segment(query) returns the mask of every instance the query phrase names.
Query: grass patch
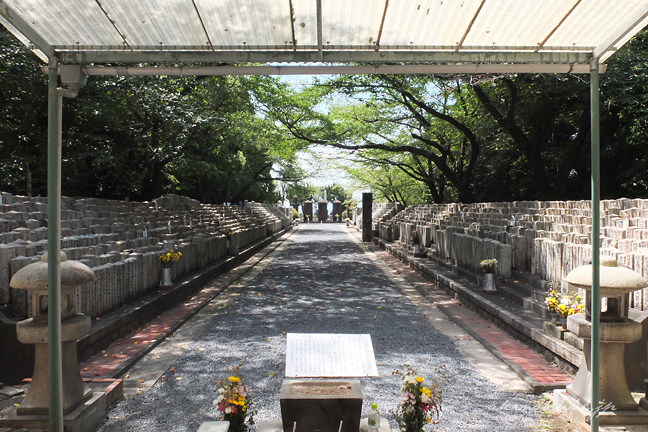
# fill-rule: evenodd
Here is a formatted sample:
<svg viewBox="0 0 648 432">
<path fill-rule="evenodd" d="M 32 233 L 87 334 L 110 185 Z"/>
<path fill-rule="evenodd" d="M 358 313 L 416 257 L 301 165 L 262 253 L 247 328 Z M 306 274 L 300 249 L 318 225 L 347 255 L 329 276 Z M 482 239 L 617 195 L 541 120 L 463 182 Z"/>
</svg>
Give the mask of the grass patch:
<svg viewBox="0 0 648 432">
<path fill-rule="evenodd" d="M 553 409 L 552 400 L 544 394 L 536 403 L 537 404 L 537 408 L 541 414 L 537 424 L 532 427 L 530 431 L 539 432 L 571 432 L 577 430 L 577 426 L 572 424 L 569 420 L 560 413 L 555 412 Z"/>
</svg>

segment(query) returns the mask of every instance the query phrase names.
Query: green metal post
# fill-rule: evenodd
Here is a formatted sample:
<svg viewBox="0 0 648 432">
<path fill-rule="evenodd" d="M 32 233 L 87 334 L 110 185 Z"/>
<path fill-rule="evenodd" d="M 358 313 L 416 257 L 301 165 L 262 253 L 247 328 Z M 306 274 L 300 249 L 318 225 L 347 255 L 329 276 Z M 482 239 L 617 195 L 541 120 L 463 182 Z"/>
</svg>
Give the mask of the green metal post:
<svg viewBox="0 0 648 432">
<path fill-rule="evenodd" d="M 49 77 L 48 100 L 48 356 L 49 410 L 49 431 L 54 432 L 63 432 L 62 359 L 61 324 L 60 275 L 60 233 L 61 183 L 61 120 L 62 98 L 58 93 L 58 63 L 57 59 L 51 59 L 48 68 Z"/>
<path fill-rule="evenodd" d="M 593 59 L 590 64 L 591 119 L 591 187 L 592 215 L 592 268 L 591 323 L 591 395 L 590 420 L 591 432 L 599 432 L 599 370 L 600 320 L 601 303 L 600 290 L 600 145 L 599 122 L 599 59 Z"/>
</svg>

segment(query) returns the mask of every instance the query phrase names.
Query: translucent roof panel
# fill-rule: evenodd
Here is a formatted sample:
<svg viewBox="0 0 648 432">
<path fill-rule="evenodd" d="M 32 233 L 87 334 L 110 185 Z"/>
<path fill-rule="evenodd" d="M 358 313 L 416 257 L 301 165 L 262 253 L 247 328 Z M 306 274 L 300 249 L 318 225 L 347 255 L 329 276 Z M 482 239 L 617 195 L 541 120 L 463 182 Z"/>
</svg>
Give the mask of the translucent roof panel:
<svg viewBox="0 0 648 432">
<path fill-rule="evenodd" d="M 0 0 L 0 22 L 34 49 L 68 63 L 134 63 L 159 61 L 248 63 L 253 62 L 408 63 L 465 63 L 588 64 L 593 56 L 604 60 L 644 26 L 648 20 L 648 0 L 417 0 L 190 0 Z"/>
</svg>

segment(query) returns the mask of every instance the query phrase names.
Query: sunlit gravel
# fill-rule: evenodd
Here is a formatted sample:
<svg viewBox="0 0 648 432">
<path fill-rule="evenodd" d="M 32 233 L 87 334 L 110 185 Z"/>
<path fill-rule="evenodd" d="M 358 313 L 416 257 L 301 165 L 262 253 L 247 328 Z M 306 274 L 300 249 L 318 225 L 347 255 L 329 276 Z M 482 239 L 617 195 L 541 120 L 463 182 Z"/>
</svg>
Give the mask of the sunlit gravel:
<svg viewBox="0 0 648 432">
<path fill-rule="evenodd" d="M 391 374 L 408 362 L 427 382 L 436 376 L 442 383 L 443 405 L 438 424 L 429 426 L 433 431 L 526 431 L 538 421 L 537 396 L 500 391 L 488 381 L 459 354 L 452 341 L 434 329 L 411 301 L 399 292 L 392 280 L 371 262 L 358 244 L 354 243 L 342 224 L 308 224 L 301 226 L 275 256 L 272 261 L 232 303 L 211 324 L 208 331 L 187 347 L 174 366 L 175 372 L 167 371 L 168 380 L 146 390 L 140 395 L 123 399 L 112 407 L 107 418 L 94 429 L 109 432 L 134 432 L 197 431 L 202 422 L 219 419 L 212 402 L 216 397 L 216 379 L 227 377 L 229 367 L 242 363 L 241 372 L 253 394 L 258 420 L 280 420 L 279 393 L 285 370 L 285 349 L 286 333 L 334 333 L 371 334 L 380 377 L 362 379 L 363 417 L 367 415 L 372 402 L 376 402 L 384 418 L 397 406 L 400 395 L 400 378 Z M 443 366 L 444 376 L 435 374 L 435 369 Z"/>
</svg>

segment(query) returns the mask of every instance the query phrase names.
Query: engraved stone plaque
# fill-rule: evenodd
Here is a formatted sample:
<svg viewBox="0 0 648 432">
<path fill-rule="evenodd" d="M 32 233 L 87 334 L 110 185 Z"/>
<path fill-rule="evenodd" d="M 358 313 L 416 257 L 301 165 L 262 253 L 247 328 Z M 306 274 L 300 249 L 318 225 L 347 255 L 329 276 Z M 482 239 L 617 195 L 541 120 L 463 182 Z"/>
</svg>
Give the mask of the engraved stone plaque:
<svg viewBox="0 0 648 432">
<path fill-rule="evenodd" d="M 361 377 L 378 376 L 377 369 L 370 334 L 317 334 L 287 333 L 286 370 L 285 376 L 290 378 L 297 377 Z"/>
</svg>

